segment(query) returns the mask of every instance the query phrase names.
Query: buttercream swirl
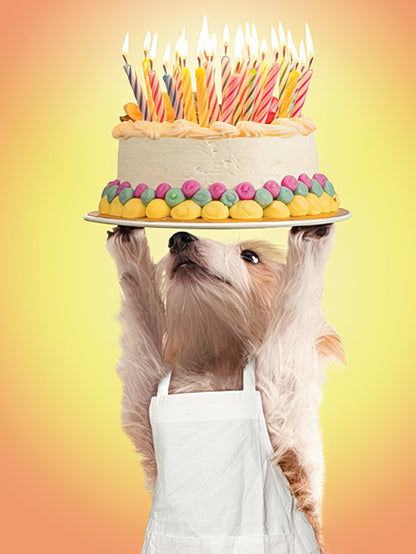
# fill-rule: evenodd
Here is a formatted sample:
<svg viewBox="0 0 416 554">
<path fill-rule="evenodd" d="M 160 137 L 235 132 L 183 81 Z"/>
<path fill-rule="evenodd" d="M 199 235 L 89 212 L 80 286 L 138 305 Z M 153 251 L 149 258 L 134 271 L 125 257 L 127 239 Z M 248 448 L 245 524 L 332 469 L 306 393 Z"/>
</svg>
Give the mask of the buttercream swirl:
<svg viewBox="0 0 416 554">
<path fill-rule="evenodd" d="M 126 139 L 134 137 L 144 137 L 152 139 L 158 139 L 164 137 L 206 139 L 220 139 L 238 137 L 250 137 L 273 136 L 284 138 L 292 137 L 298 134 L 305 136 L 313 132 L 316 128 L 315 124 L 309 119 L 305 117 L 298 118 L 279 118 L 270 124 L 266 124 L 249 121 L 240 121 L 236 126 L 216 121 L 209 127 L 204 127 L 184 119 L 175 120 L 171 122 L 126 121 L 119 124 L 112 130 L 113 137 L 119 139 Z"/>
</svg>

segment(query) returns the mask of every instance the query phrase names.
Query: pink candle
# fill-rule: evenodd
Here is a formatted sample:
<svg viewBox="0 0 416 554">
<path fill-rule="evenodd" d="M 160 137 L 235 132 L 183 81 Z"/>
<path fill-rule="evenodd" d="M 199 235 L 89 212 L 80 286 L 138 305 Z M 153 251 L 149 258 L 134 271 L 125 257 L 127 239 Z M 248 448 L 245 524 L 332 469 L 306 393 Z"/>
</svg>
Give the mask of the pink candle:
<svg viewBox="0 0 416 554">
<path fill-rule="evenodd" d="M 233 74 L 228 84 L 222 104 L 221 109 L 220 121 L 227 123 L 231 123 L 234 109 L 234 103 L 239 89 L 240 79 L 240 75 L 236 74 Z"/>
<path fill-rule="evenodd" d="M 306 95 L 309 87 L 313 72 L 313 70 L 309 69 L 302 74 L 299 81 L 298 90 L 292 112 L 290 117 L 300 117 L 302 109 L 306 99 Z"/>
<path fill-rule="evenodd" d="M 263 89 L 261 93 L 261 98 L 253 117 L 254 120 L 261 123 L 265 123 L 270 109 L 270 105 L 273 97 L 273 93 L 279 72 L 280 65 L 276 62 L 271 65 L 267 74 L 265 84 Z"/>
<path fill-rule="evenodd" d="M 154 70 L 148 72 L 148 77 L 153 99 L 156 114 L 159 122 L 167 121 L 167 118 L 163 99 L 156 73 Z"/>
<path fill-rule="evenodd" d="M 215 70 L 212 61 L 204 61 L 203 66 L 206 72 L 206 84 L 208 92 L 208 102 L 209 108 L 210 122 L 218 121 L 219 115 L 219 106 L 218 99 L 215 86 Z"/>
</svg>

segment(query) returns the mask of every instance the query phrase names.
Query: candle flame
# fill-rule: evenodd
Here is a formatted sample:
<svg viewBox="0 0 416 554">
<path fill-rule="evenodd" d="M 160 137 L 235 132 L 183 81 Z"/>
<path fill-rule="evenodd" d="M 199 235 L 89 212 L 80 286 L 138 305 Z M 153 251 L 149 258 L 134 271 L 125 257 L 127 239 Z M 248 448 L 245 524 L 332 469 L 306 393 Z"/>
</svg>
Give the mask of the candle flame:
<svg viewBox="0 0 416 554">
<path fill-rule="evenodd" d="M 245 34 L 246 42 L 248 43 L 250 42 L 251 34 L 250 26 L 248 22 L 246 22 L 245 29 Z"/>
<path fill-rule="evenodd" d="M 171 47 L 170 43 L 168 43 L 165 50 L 163 57 L 163 65 L 168 65 L 170 61 Z"/>
<path fill-rule="evenodd" d="M 217 39 L 215 34 L 213 34 L 209 44 L 210 48 L 210 55 L 215 57 L 217 45 Z"/>
<path fill-rule="evenodd" d="M 267 54 L 268 49 L 267 42 L 265 38 L 263 38 L 261 42 L 260 49 L 261 54 L 263 55 Z"/>
<path fill-rule="evenodd" d="M 302 63 L 306 65 L 306 53 L 305 46 L 303 40 L 301 40 L 300 44 L 299 57 L 302 62 Z"/>
<path fill-rule="evenodd" d="M 157 45 L 158 35 L 156 32 L 153 37 L 149 55 L 149 59 L 153 60 L 155 58 L 157 50 Z"/>
<path fill-rule="evenodd" d="M 258 44 L 258 39 L 257 34 L 255 34 L 253 33 L 249 42 L 250 54 L 255 58 L 259 57 L 258 56 L 259 45 Z"/>
<path fill-rule="evenodd" d="M 314 51 L 312 39 L 310 29 L 308 24 L 306 23 L 305 22 L 306 34 L 306 45 L 308 57 L 312 56 L 314 55 Z"/>
<path fill-rule="evenodd" d="M 122 52 L 126 54 L 127 56 L 129 49 L 129 35 L 128 31 L 125 35 L 122 47 Z"/>
<path fill-rule="evenodd" d="M 207 21 L 207 17 L 205 15 L 204 17 L 198 41 L 197 48 L 197 56 L 202 59 L 202 53 L 207 50 L 208 50 L 209 44 L 209 38 Z"/>
<path fill-rule="evenodd" d="M 228 25 L 227 24 L 224 26 L 223 39 L 224 46 L 229 46 L 230 36 Z"/>
<path fill-rule="evenodd" d="M 145 36 L 144 42 L 143 45 L 143 50 L 147 53 L 150 47 L 151 39 L 151 35 L 150 31 L 148 31 Z"/>
<path fill-rule="evenodd" d="M 279 48 L 279 44 L 276 31 L 273 25 L 271 28 L 271 41 L 272 47 L 274 54 Z"/>
<path fill-rule="evenodd" d="M 299 59 L 297 51 L 293 41 L 292 35 L 290 31 L 291 30 L 288 30 L 287 35 L 287 44 L 293 60 L 297 60 Z"/>
<path fill-rule="evenodd" d="M 182 58 L 185 59 L 188 57 L 188 40 L 184 39 L 182 42 Z"/>
<path fill-rule="evenodd" d="M 240 60 L 241 62 L 243 52 L 244 44 L 244 34 L 242 29 L 240 25 L 236 31 L 235 38 L 235 52 L 234 56 L 236 62 Z"/>
<path fill-rule="evenodd" d="M 286 43 L 286 38 L 283 26 L 281 22 L 279 22 L 279 37 L 280 43 L 282 46 L 286 46 L 287 42 Z"/>
</svg>

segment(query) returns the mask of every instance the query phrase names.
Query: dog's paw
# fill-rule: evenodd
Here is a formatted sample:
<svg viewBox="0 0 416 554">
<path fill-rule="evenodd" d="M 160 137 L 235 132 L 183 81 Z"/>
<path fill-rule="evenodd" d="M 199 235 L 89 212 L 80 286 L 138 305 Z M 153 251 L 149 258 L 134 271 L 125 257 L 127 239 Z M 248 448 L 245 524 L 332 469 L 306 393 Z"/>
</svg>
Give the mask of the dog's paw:
<svg viewBox="0 0 416 554">
<path fill-rule="evenodd" d="M 329 224 L 318 225 L 304 226 L 295 226 L 291 228 L 290 232 L 292 236 L 298 235 L 303 239 L 314 239 L 318 240 L 329 235 L 333 230 L 334 226 L 333 222 Z"/>
<path fill-rule="evenodd" d="M 130 242 L 132 235 L 136 229 L 139 230 L 143 230 L 145 227 L 136 227 L 120 225 L 116 227 L 114 227 L 111 231 L 107 231 L 107 236 L 108 234 L 107 240 L 113 239 L 118 240 L 122 242 Z"/>
</svg>

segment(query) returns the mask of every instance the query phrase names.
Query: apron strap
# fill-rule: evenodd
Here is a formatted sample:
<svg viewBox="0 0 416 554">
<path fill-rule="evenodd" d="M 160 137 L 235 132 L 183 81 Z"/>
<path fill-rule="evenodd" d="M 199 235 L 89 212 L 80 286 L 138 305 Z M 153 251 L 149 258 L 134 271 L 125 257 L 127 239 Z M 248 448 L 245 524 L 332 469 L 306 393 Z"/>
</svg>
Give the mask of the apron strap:
<svg viewBox="0 0 416 554">
<path fill-rule="evenodd" d="M 252 356 L 248 361 L 243 371 L 243 391 L 255 391 L 255 376 L 254 357 Z M 158 385 L 157 396 L 168 395 L 168 391 L 172 372 L 171 371 L 161 379 Z"/>
</svg>

